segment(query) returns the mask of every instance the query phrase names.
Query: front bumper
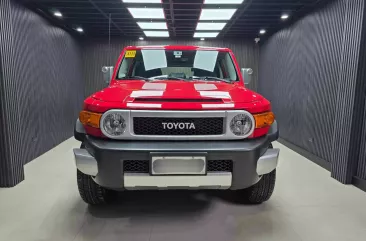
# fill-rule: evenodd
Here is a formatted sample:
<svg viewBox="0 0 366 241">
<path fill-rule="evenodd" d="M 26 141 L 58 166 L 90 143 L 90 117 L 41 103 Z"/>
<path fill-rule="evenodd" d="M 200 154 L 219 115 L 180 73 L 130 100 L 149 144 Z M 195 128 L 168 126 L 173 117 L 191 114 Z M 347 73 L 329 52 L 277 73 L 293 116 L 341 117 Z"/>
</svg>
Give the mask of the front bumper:
<svg viewBox="0 0 366 241">
<path fill-rule="evenodd" d="M 118 141 L 98 139 L 87 135 L 81 136 L 85 145 L 85 149 L 74 149 L 74 153 L 76 165 L 79 170 L 84 173 L 93 176 L 96 183 L 106 188 L 118 190 L 125 189 L 230 189 L 234 190 L 246 188 L 256 183 L 260 180 L 260 176 L 270 172 L 276 168 L 278 161 L 279 149 L 268 149 L 268 145 L 278 138 L 278 129 L 276 121 L 271 127 L 268 135 L 257 139 L 236 141 L 158 141 L 154 142 L 148 141 Z M 176 175 L 154 176 L 147 173 L 125 173 L 123 163 L 127 160 L 151 160 L 151 153 L 162 153 L 166 155 L 174 154 L 187 155 L 199 153 L 204 153 L 207 161 L 222 160 L 230 160 L 232 163 L 232 170 L 220 172 L 215 171 L 209 172 L 205 175 Z M 81 137 L 80 130 L 80 126 L 76 131 Z"/>
</svg>

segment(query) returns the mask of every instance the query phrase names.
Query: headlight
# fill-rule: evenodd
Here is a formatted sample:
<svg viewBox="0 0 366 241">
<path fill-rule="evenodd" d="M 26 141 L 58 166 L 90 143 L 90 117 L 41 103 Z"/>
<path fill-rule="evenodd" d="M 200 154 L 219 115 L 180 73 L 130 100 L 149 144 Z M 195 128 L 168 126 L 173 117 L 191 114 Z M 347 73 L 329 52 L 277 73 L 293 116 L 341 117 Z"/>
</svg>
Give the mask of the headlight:
<svg viewBox="0 0 366 241">
<path fill-rule="evenodd" d="M 126 121 L 120 113 L 112 113 L 108 114 L 104 117 L 102 127 L 107 134 L 111 136 L 117 136 L 115 137 L 122 135 L 126 129 Z"/>
<path fill-rule="evenodd" d="M 232 133 L 238 136 L 247 136 L 252 131 L 254 126 L 253 120 L 254 119 L 250 117 L 249 114 L 239 114 L 235 116 L 234 116 L 231 121 L 230 124 L 230 128 Z"/>
</svg>

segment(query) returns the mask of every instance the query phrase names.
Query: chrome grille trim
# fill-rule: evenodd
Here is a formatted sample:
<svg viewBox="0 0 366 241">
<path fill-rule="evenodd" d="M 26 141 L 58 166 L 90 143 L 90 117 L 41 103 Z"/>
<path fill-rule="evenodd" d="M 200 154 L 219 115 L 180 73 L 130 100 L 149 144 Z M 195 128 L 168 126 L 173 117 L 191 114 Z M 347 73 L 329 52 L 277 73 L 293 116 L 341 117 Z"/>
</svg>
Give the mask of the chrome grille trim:
<svg viewBox="0 0 366 241">
<path fill-rule="evenodd" d="M 101 130 L 104 135 L 112 139 L 125 140 L 233 140 L 244 139 L 251 135 L 254 131 L 255 125 L 255 121 L 253 116 L 248 112 L 244 110 L 234 110 L 202 111 L 177 111 L 133 110 L 127 110 L 113 109 L 104 113 L 101 119 L 100 124 Z M 154 117 L 177 118 L 195 118 L 200 117 L 204 118 L 215 117 L 220 117 L 224 118 L 223 134 L 219 135 L 189 135 L 191 136 L 183 135 L 170 135 L 166 136 L 162 135 L 135 135 L 133 131 L 133 117 Z M 104 131 L 103 124 L 104 119 L 108 114 L 117 112 L 120 113 L 124 116 L 126 123 L 126 129 L 125 133 L 121 136 L 117 137 L 108 135 L 109 134 Z M 244 136 L 237 136 L 233 134 L 230 130 L 230 121 L 235 115 L 245 113 L 249 115 L 253 123 L 252 128 L 248 135 Z"/>
<path fill-rule="evenodd" d="M 131 110 L 131 117 L 162 117 L 177 118 L 181 117 L 184 118 L 203 117 L 201 118 L 212 117 L 221 117 L 225 118 L 226 116 L 226 111 L 174 111 L 161 111 L 141 110 Z"/>
</svg>

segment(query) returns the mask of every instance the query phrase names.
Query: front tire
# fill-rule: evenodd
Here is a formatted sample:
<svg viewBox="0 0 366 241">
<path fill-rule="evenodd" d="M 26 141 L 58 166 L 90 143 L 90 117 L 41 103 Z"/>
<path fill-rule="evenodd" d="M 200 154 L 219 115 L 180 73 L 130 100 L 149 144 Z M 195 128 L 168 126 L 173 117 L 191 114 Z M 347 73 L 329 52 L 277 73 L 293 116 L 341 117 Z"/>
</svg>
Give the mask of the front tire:
<svg viewBox="0 0 366 241">
<path fill-rule="evenodd" d="M 275 185 L 276 175 L 276 170 L 273 170 L 273 171 L 267 174 L 263 175 L 260 181 L 249 188 L 238 191 L 238 195 L 239 195 L 243 202 L 251 204 L 259 204 L 269 200 L 273 193 Z"/>
<path fill-rule="evenodd" d="M 107 199 L 108 191 L 94 182 L 92 176 L 85 174 L 78 170 L 77 171 L 77 182 L 79 193 L 84 202 L 85 202 L 92 205 L 98 205 L 106 203 Z M 83 142 L 80 147 L 81 149 L 85 149 L 85 145 Z"/>
<path fill-rule="evenodd" d="M 238 197 L 241 201 L 242 202 L 250 204 L 259 204 L 269 200 L 273 193 L 275 187 L 276 175 L 276 169 L 271 172 L 262 176 L 259 182 L 248 188 L 241 190 L 237 191 Z M 273 147 L 272 143 L 270 143 L 268 147 L 268 148 L 272 149 Z"/>
<path fill-rule="evenodd" d="M 107 198 L 108 190 L 107 190 L 95 183 L 91 176 L 85 174 L 78 170 L 77 171 L 77 181 L 79 193 L 84 202 L 85 202 L 92 205 L 98 205 L 103 204 L 107 202 Z"/>
</svg>

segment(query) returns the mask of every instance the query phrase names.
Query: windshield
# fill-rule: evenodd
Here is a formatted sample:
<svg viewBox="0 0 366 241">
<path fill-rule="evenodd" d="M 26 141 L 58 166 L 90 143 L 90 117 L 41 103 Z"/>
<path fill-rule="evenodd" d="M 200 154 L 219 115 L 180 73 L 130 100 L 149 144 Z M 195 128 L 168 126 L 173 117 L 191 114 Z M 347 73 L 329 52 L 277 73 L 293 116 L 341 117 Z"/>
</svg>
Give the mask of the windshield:
<svg viewBox="0 0 366 241">
<path fill-rule="evenodd" d="M 167 50 L 127 50 L 118 71 L 116 79 L 119 80 L 124 80 L 136 77 L 149 80 L 160 79 L 186 80 L 199 79 L 214 81 L 222 81 L 229 82 L 238 81 L 238 75 L 232 59 L 228 52 L 191 50 L 187 51 Z"/>
</svg>

